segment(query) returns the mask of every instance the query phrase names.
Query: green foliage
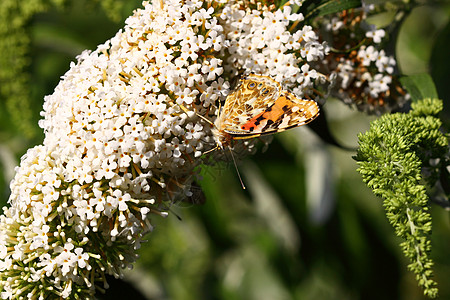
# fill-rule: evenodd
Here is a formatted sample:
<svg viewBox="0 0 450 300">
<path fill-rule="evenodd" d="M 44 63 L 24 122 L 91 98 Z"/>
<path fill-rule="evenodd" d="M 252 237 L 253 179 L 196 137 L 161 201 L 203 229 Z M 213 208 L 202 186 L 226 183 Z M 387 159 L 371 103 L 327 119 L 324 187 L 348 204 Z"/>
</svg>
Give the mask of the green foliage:
<svg viewBox="0 0 450 300">
<path fill-rule="evenodd" d="M 0 5 L 0 94 L 1 105 L 5 108 L 9 115 L 14 126 L 8 125 L 9 129 L 13 128 L 17 128 L 19 132 L 29 138 L 33 137 L 38 133 L 33 118 L 31 79 L 30 74 L 28 69 L 30 64 L 30 34 L 29 29 L 32 18 L 36 15 L 47 11 L 53 8 L 61 9 L 64 5 L 73 4 L 81 1 L 53 0 L 19 1 L 12 0 L 1 0 Z M 106 1 L 82 1 L 83 5 L 88 6 L 92 9 L 92 6 L 100 6 L 112 20 L 119 21 L 122 17 L 121 12 L 125 2 L 130 2 L 126 0 L 110 0 Z"/>
<path fill-rule="evenodd" d="M 413 101 L 416 101 L 427 98 L 437 98 L 438 96 L 436 89 L 434 85 L 433 80 L 428 74 L 417 74 L 409 76 L 400 78 L 402 84 L 408 91 Z"/>
<path fill-rule="evenodd" d="M 29 76 L 24 71 L 29 62 L 27 57 L 30 40 L 28 35 L 24 27 L 31 17 L 35 14 L 47 10 L 50 4 L 45 1 L 21 2 L 10 0 L 5 0 L 0 3 L 0 51 L 3 55 L 0 55 L 0 93 L 5 100 L 5 105 L 9 113 L 11 114 L 15 124 L 28 136 L 35 134 L 29 130 L 34 127 L 30 125 L 31 115 L 29 89 L 26 88 L 29 81 Z"/>
<path fill-rule="evenodd" d="M 437 182 L 440 168 L 445 162 L 445 156 L 448 150 L 448 142 L 445 136 L 440 132 L 441 122 L 436 116 L 442 108 L 442 101 L 435 99 L 425 99 L 412 104 L 412 109 L 408 114 L 398 113 L 383 116 L 373 122 L 369 131 L 359 136 L 360 147 L 355 158 L 359 165 L 359 171 L 364 181 L 373 191 L 376 195 L 383 198 L 387 217 L 394 229 L 396 234 L 404 240 L 400 245 L 405 255 L 410 261 L 408 268 L 416 274 L 416 278 L 420 286 L 424 287 L 424 294 L 433 298 L 437 296 L 436 282 L 432 279 L 433 273 L 432 268 L 433 262 L 429 256 L 431 245 L 430 239 L 431 229 L 431 218 L 426 186 L 432 187 Z"/>
<path fill-rule="evenodd" d="M 306 20 L 321 16 L 338 12 L 345 11 L 343 10 L 359 7 L 361 6 L 361 0 L 341 0 L 343 1 L 327 0 L 318 1 L 312 0 L 305 0 L 300 8 L 299 12 L 303 13 Z"/>
<path fill-rule="evenodd" d="M 429 65 L 430 71 L 437 89 L 442 99 L 448 99 L 450 96 L 450 86 L 448 83 L 448 79 L 450 76 L 450 64 L 441 62 L 447 62 L 448 58 L 448 50 L 450 46 L 450 20 L 447 19 L 447 23 L 434 36 L 435 38 L 433 47 L 431 51 L 430 57 L 430 61 Z M 449 114 L 449 109 L 447 106 L 447 117 Z"/>
</svg>

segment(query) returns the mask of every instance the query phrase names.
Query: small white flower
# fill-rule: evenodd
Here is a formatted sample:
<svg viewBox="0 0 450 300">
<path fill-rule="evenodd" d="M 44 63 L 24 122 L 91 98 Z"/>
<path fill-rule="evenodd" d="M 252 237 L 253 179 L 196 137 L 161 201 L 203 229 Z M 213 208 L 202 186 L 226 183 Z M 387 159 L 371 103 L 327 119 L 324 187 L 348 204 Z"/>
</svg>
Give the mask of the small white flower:
<svg viewBox="0 0 450 300">
<path fill-rule="evenodd" d="M 50 227 L 47 225 L 42 225 L 42 227 L 33 227 L 33 232 L 37 235 L 33 237 L 33 241 L 31 245 L 30 244 L 30 249 L 32 250 L 43 247 L 42 248 L 46 249 L 48 245 L 48 235 Z"/>
<path fill-rule="evenodd" d="M 311 82 L 318 77 L 317 71 L 313 69 L 310 69 L 310 65 L 306 64 L 301 67 L 302 74 L 301 81 L 298 82 L 305 86 L 310 86 Z"/>
<path fill-rule="evenodd" d="M 76 258 L 75 254 L 70 251 L 75 247 L 72 243 L 65 243 L 64 248 L 60 247 L 59 247 L 54 251 L 56 252 L 60 252 L 60 254 L 59 255 L 55 257 L 55 263 L 60 267 L 61 273 L 64 277 L 66 275 L 73 270 L 73 268 L 76 262 Z"/>
<path fill-rule="evenodd" d="M 201 124 L 197 124 L 193 125 L 194 124 L 190 123 L 186 125 L 186 139 L 189 140 L 196 140 L 200 139 L 203 134 L 202 131 L 203 127 Z"/>
<path fill-rule="evenodd" d="M 394 68 L 396 64 L 396 62 L 394 58 L 385 54 L 384 50 L 380 50 L 376 61 L 374 62 L 378 69 L 378 72 L 382 73 L 385 72 L 389 74 L 391 74 L 394 72 Z"/>
<path fill-rule="evenodd" d="M 75 248 L 74 251 L 75 256 L 76 254 L 76 258 L 78 266 L 78 267 L 82 268 L 86 268 L 88 270 L 92 269 L 91 268 L 91 267 L 88 263 L 89 257 L 88 253 L 82 253 L 84 252 L 83 248 Z"/>
<path fill-rule="evenodd" d="M 379 53 L 376 49 L 372 46 L 367 47 L 367 48 L 363 46 L 358 52 L 358 56 L 361 60 L 363 65 L 365 66 L 369 66 L 372 62 L 376 61 Z"/>
<path fill-rule="evenodd" d="M 385 31 L 382 29 L 377 29 L 379 30 L 375 30 L 366 32 L 366 37 L 371 38 L 373 39 L 374 43 L 380 43 L 385 36 Z"/>
</svg>

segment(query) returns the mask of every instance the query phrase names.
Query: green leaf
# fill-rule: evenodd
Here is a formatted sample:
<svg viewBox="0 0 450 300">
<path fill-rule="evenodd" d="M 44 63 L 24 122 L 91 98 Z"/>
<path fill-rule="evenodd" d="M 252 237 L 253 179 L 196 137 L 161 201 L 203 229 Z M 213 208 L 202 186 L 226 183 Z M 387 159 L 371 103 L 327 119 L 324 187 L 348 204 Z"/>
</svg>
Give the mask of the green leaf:
<svg viewBox="0 0 450 300">
<path fill-rule="evenodd" d="M 305 20 L 311 19 L 316 17 L 325 15 L 339 12 L 348 9 L 359 7 L 361 7 L 361 0 L 323 0 L 321 1 L 307 0 L 302 3 L 299 11 L 305 16 Z"/>
<path fill-rule="evenodd" d="M 435 38 L 435 42 L 430 57 L 430 73 L 435 83 L 439 95 L 441 99 L 450 99 L 450 86 L 448 83 L 448 79 L 450 76 L 450 63 L 444 63 L 448 61 L 448 50 L 450 47 L 450 22 L 448 22 L 446 26 L 441 30 Z M 450 108 L 447 104 L 444 109 L 447 115 L 450 115 Z"/>
<path fill-rule="evenodd" d="M 399 78 L 402 84 L 410 94 L 412 99 L 414 102 L 420 100 L 427 98 L 439 98 L 433 81 L 430 75 L 424 73 L 422 74 L 412 75 L 405 77 Z"/>
</svg>

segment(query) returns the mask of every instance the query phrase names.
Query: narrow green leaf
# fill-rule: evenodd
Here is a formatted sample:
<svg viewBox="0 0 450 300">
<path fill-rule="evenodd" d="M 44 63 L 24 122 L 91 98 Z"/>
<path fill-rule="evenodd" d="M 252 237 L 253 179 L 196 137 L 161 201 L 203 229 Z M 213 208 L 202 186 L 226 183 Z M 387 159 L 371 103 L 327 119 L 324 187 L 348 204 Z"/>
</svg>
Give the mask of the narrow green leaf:
<svg viewBox="0 0 450 300">
<path fill-rule="evenodd" d="M 361 0 L 321 0 L 323 1 L 305 0 L 302 5 L 299 12 L 303 13 L 306 20 L 320 16 L 339 12 L 348 9 L 359 7 L 361 6 Z"/>
<path fill-rule="evenodd" d="M 413 101 L 421 100 L 427 98 L 439 98 L 433 81 L 430 75 L 423 73 L 425 74 L 410 75 L 410 76 L 399 78 L 402 84 L 410 94 Z"/>
</svg>

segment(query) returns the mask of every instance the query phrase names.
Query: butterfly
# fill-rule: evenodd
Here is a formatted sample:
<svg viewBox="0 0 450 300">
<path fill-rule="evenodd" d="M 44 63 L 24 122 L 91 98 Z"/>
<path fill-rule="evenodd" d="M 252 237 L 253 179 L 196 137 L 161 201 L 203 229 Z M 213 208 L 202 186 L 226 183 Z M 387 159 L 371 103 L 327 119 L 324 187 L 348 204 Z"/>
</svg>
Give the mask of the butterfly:
<svg viewBox="0 0 450 300">
<path fill-rule="evenodd" d="M 314 100 L 300 99 L 290 92 L 282 88 L 281 84 L 268 76 L 258 75 L 252 73 L 240 79 L 239 84 L 233 92 L 229 94 L 215 122 L 212 131 L 217 148 L 231 147 L 233 140 L 247 139 L 279 132 L 306 124 L 315 119 L 319 114 L 319 106 Z"/>
</svg>

